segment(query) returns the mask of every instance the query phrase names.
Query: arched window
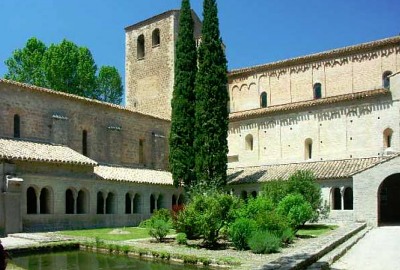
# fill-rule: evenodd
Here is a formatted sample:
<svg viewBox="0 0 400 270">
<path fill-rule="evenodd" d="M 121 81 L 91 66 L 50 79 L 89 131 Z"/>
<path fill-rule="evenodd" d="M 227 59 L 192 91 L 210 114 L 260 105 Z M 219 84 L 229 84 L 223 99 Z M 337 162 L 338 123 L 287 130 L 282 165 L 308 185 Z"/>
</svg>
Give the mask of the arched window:
<svg viewBox="0 0 400 270">
<path fill-rule="evenodd" d="M 154 30 L 152 34 L 152 45 L 153 47 L 161 45 L 160 44 L 160 31 L 158 28 Z"/>
<path fill-rule="evenodd" d="M 87 132 L 88 131 L 84 130 L 82 132 L 82 154 L 86 156 L 88 155 L 87 139 Z"/>
<path fill-rule="evenodd" d="M 313 159 L 312 158 L 312 139 L 309 138 L 305 140 L 305 160 Z"/>
<path fill-rule="evenodd" d="M 177 196 L 174 194 L 172 197 L 172 206 L 173 208 L 176 204 L 177 206 Z"/>
<path fill-rule="evenodd" d="M 104 214 L 104 199 L 103 194 L 100 190 L 97 194 L 97 212 L 95 213 L 100 214 Z"/>
<path fill-rule="evenodd" d="M 334 188 L 332 192 L 332 209 L 335 210 L 341 210 L 341 193 L 339 188 Z"/>
<path fill-rule="evenodd" d="M 14 117 L 14 138 L 20 138 L 20 116 L 17 114 L 15 114 Z"/>
<path fill-rule="evenodd" d="M 247 191 L 242 191 L 241 194 L 241 198 L 245 201 L 247 201 L 248 197 Z"/>
<path fill-rule="evenodd" d="M 133 202 L 134 203 L 133 208 L 133 213 L 141 213 L 141 196 L 139 194 L 135 194 Z"/>
<path fill-rule="evenodd" d="M 132 202 L 131 197 L 129 193 L 126 193 L 125 198 L 125 213 L 127 214 L 131 214 L 132 212 Z"/>
<path fill-rule="evenodd" d="M 109 193 L 108 194 L 108 195 L 106 199 L 106 214 L 114 214 L 115 212 L 115 197 L 113 193 L 111 192 Z"/>
<path fill-rule="evenodd" d="M 74 214 L 74 208 L 75 202 L 73 194 L 73 191 L 71 189 L 67 189 L 65 195 L 65 213 L 68 214 Z"/>
<path fill-rule="evenodd" d="M 145 41 L 144 36 L 143 34 L 139 36 L 137 40 L 137 59 L 143 59 L 145 56 Z"/>
<path fill-rule="evenodd" d="M 382 76 L 382 85 L 384 89 L 390 89 L 390 80 L 389 76 L 393 74 L 392 73 L 391 71 L 385 71 Z"/>
<path fill-rule="evenodd" d="M 388 128 L 384 130 L 383 135 L 383 140 L 384 148 L 388 148 L 391 147 L 392 143 L 392 138 L 393 130 L 389 128 Z"/>
<path fill-rule="evenodd" d="M 245 150 L 247 150 L 252 151 L 253 149 L 253 136 L 250 134 L 248 134 L 245 138 Z"/>
<path fill-rule="evenodd" d="M 266 108 L 267 106 L 267 94 L 266 92 L 262 92 L 260 96 L 260 107 L 262 108 Z"/>
<path fill-rule="evenodd" d="M 158 197 L 157 202 L 157 210 L 164 208 L 164 197 L 161 193 Z"/>
<path fill-rule="evenodd" d="M 40 197 L 40 214 L 50 214 L 51 210 L 51 194 L 48 188 L 44 188 L 41 190 Z"/>
<path fill-rule="evenodd" d="M 156 209 L 156 203 L 155 196 L 152 194 L 151 193 L 150 200 L 150 213 L 153 213 Z"/>
<path fill-rule="evenodd" d="M 314 99 L 318 99 L 322 98 L 322 88 L 321 83 L 315 83 L 313 87 Z"/>
<path fill-rule="evenodd" d="M 77 200 L 77 214 L 85 214 L 89 212 L 88 209 L 88 203 L 89 201 L 87 196 L 88 196 L 86 191 L 82 190 L 81 189 L 78 193 Z"/>
<path fill-rule="evenodd" d="M 144 152 L 144 141 L 145 140 L 141 139 L 139 141 L 139 162 L 140 164 L 144 164 L 145 163 Z"/>
<path fill-rule="evenodd" d="M 35 190 L 33 187 L 29 187 L 27 190 L 26 196 L 27 200 L 26 199 L 27 205 L 27 214 L 37 214 L 37 198 Z"/>
<path fill-rule="evenodd" d="M 178 205 L 183 205 L 185 201 L 185 197 L 182 193 L 179 197 L 178 202 L 177 201 Z"/>
<path fill-rule="evenodd" d="M 348 187 L 344 190 L 344 210 L 353 210 L 353 192 L 352 188 Z"/>
<path fill-rule="evenodd" d="M 251 196 L 254 198 L 258 197 L 257 196 L 257 192 L 256 191 L 252 191 L 254 192 L 251 192 Z"/>
</svg>

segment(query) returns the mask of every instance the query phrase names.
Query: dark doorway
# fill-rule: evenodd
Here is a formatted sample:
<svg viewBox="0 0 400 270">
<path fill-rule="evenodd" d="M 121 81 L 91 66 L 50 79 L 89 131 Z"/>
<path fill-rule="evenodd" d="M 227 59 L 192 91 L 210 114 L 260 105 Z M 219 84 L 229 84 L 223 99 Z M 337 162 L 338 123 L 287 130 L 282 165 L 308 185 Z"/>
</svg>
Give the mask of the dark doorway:
<svg viewBox="0 0 400 270">
<path fill-rule="evenodd" d="M 383 225 L 398 224 L 400 223 L 400 174 L 395 174 L 388 177 L 383 181 L 378 190 L 378 212 L 379 220 L 378 218 L 379 225 Z"/>
</svg>

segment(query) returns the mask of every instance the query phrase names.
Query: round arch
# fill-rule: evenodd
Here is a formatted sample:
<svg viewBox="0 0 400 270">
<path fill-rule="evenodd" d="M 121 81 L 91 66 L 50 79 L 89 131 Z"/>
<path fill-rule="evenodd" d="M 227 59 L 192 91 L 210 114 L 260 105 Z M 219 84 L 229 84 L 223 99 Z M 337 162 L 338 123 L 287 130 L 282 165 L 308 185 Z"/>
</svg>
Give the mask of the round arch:
<svg viewBox="0 0 400 270">
<path fill-rule="evenodd" d="M 389 176 L 381 183 L 378 189 L 378 224 L 379 226 L 391 224 L 400 224 L 400 173 L 396 173 Z"/>
</svg>

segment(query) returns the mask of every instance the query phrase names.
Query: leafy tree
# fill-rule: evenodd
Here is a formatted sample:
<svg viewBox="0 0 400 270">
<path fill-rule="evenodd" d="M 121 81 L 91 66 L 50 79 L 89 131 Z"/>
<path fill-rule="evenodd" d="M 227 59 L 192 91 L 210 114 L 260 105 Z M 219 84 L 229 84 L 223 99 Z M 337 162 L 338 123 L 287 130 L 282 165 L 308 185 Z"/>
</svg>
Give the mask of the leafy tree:
<svg viewBox="0 0 400 270">
<path fill-rule="evenodd" d="M 23 49 L 18 49 L 14 51 L 12 56 L 5 61 L 6 66 L 8 67 L 8 71 L 5 75 L 5 78 L 11 80 L 35 85 L 39 86 L 46 87 L 45 77 L 43 72 L 42 63 L 43 57 L 47 49 L 45 44 L 39 40 L 33 37 L 29 39 Z"/>
<path fill-rule="evenodd" d="M 178 186 L 183 182 L 188 189 L 194 176 L 195 153 L 193 148 L 194 134 L 194 117 L 195 101 L 194 86 L 197 69 L 197 55 L 196 46 L 194 38 L 194 25 L 189 0 L 183 0 L 180 13 L 179 30 L 176 46 L 175 71 L 175 79 L 173 95 L 171 103 L 172 109 L 170 139 L 169 137 L 170 149 L 169 162 L 174 181 L 174 185 Z"/>
<path fill-rule="evenodd" d="M 226 184 L 227 159 L 228 147 L 227 143 L 228 117 L 227 105 L 228 101 L 227 80 L 227 63 L 219 30 L 219 23 L 217 15 L 217 5 L 215 0 L 204 0 L 203 13 L 204 18 L 202 29 L 202 41 L 199 48 L 198 57 L 198 70 L 195 85 L 195 96 L 196 100 L 195 113 L 195 139 L 194 143 L 196 153 L 195 162 L 196 180 L 198 185 L 209 186 L 219 188 Z"/>
<path fill-rule="evenodd" d="M 64 91 L 73 94 L 84 96 L 91 92 L 95 89 L 96 75 L 97 68 L 90 52 L 87 48 L 79 47 L 74 43 L 64 39 L 59 45 L 53 44 L 49 47 L 44 56 L 43 65 L 48 87 L 49 87 L 55 90 Z"/>
<path fill-rule="evenodd" d="M 97 86 L 91 97 L 92 98 L 103 101 L 117 104 L 121 104 L 123 92 L 122 80 L 117 69 L 111 66 L 102 66 L 99 71 L 97 79 Z"/>
<path fill-rule="evenodd" d="M 296 232 L 302 224 L 303 225 L 313 217 L 313 210 L 309 202 L 306 201 L 302 195 L 298 194 L 289 194 L 284 198 L 280 201 L 277 207 L 277 213 L 288 218 L 290 225 Z"/>
</svg>

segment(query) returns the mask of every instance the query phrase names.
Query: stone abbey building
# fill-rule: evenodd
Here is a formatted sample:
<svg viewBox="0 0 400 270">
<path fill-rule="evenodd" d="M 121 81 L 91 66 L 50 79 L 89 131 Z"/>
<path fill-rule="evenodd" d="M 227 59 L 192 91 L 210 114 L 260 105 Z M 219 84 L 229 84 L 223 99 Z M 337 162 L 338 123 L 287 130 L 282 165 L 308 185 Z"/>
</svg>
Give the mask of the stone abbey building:
<svg viewBox="0 0 400 270">
<path fill-rule="evenodd" d="M 0 233 L 94 227 L 136 225 L 158 208 L 170 208 L 183 202 L 183 190 L 174 188 L 168 168 L 168 142 L 174 74 L 175 46 L 179 16 L 179 10 L 171 10 L 126 28 L 126 106 L 124 107 L 25 84 L 0 79 Z M 390 38 L 272 63 L 230 71 L 228 75 L 229 106 L 230 114 L 228 167 L 229 183 L 226 190 L 242 197 L 257 196 L 263 182 L 279 178 L 284 179 L 297 170 L 312 170 L 322 188 L 323 199 L 330 207 L 330 221 L 341 222 L 365 221 L 374 226 L 390 222 L 400 222 L 400 36 Z M 196 39 L 200 42 L 201 22 L 194 13 Z"/>
</svg>

